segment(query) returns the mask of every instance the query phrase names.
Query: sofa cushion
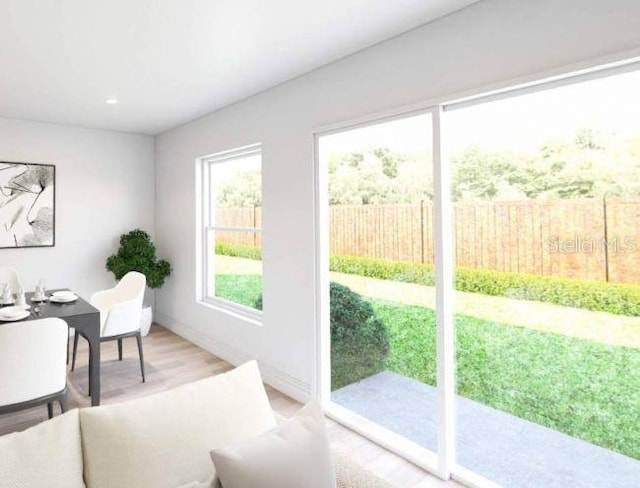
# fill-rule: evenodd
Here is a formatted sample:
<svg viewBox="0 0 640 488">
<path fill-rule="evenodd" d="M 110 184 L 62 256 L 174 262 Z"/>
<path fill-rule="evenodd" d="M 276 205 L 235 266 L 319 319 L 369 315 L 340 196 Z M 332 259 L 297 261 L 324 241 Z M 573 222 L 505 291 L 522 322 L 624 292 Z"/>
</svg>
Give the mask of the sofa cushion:
<svg viewBox="0 0 640 488">
<path fill-rule="evenodd" d="M 357 463 L 346 454 L 338 452 L 334 452 L 334 458 L 336 477 L 336 488 L 392 488 L 392 485 L 372 473 Z"/>
<path fill-rule="evenodd" d="M 211 450 L 256 436 L 274 427 L 276 423 L 255 360 L 226 373 L 179 387 L 172 390 L 119 404 L 83 409 L 80 413 L 84 458 L 84 473 L 88 488 L 174 488 L 195 481 L 206 482 L 215 473 L 208 455 Z"/>
<path fill-rule="evenodd" d="M 75 409 L 21 432 L 10 434 L 0 437 L 0 486 L 14 488 L 40 488 L 44 486 L 52 488 L 84 488 L 83 475 L 83 465 L 78 410 Z"/>
<path fill-rule="evenodd" d="M 253 439 L 246 440 L 236 444 L 211 451 L 211 457 L 216 467 L 217 473 L 224 488 L 250 488 L 254 487 L 269 488 L 334 488 L 336 484 L 328 437 L 324 423 L 324 417 L 321 407 L 316 401 L 303 408 L 292 418 L 281 423 L 275 428 Z"/>
</svg>

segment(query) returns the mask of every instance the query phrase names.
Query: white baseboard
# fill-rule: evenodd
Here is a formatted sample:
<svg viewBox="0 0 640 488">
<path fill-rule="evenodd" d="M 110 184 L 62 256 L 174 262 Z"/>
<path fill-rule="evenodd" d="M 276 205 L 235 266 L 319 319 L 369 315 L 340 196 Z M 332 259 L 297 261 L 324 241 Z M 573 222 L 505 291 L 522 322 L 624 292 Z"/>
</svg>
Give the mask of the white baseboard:
<svg viewBox="0 0 640 488">
<path fill-rule="evenodd" d="M 212 337 L 167 315 L 156 312 L 154 318 L 155 322 L 207 351 L 236 366 L 255 358 L 259 365 L 263 381 L 270 386 L 299 402 L 306 403 L 311 399 L 311 388 L 309 384 L 298 379 L 284 371 L 269 364 L 260 357 L 252 357 L 236 348 L 220 342 Z"/>
</svg>

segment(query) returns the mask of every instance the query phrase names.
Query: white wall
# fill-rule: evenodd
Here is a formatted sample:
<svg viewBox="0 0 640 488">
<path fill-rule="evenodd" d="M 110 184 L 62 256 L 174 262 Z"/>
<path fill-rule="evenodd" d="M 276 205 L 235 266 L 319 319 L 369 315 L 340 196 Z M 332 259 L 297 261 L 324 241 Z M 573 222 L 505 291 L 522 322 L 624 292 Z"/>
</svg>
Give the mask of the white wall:
<svg viewBox="0 0 640 488">
<path fill-rule="evenodd" d="M 44 163 L 55 164 L 56 171 L 55 247 L 15 249 L 0 249 L 0 265 L 14 266 L 19 272 L 23 286 L 27 291 L 33 290 L 38 280 L 42 278 L 47 288 L 71 287 L 87 299 L 92 292 L 115 285 L 113 275 L 105 270 L 105 259 L 117 250 L 119 235 L 138 226 L 154 233 L 154 141 L 152 137 L 0 118 L 0 161 Z"/>
<path fill-rule="evenodd" d="M 259 358 L 266 381 L 301 400 L 313 394 L 315 382 L 315 352 L 314 199 L 312 133 L 315 128 L 415 103 L 506 85 L 517 79 L 521 81 L 601 60 L 622 58 L 640 47 L 640 3 L 635 0 L 543 0 L 532 2 L 517 0 L 486 0 L 445 18 L 327 66 L 159 136 L 156 141 L 156 181 L 158 196 L 156 213 L 158 248 L 173 263 L 174 273 L 157 296 L 157 319 L 177 332 L 236 363 L 250 357 Z M 200 156 L 258 142 L 263 143 L 264 227 L 264 326 L 260 327 L 195 302 L 195 159 Z"/>
</svg>

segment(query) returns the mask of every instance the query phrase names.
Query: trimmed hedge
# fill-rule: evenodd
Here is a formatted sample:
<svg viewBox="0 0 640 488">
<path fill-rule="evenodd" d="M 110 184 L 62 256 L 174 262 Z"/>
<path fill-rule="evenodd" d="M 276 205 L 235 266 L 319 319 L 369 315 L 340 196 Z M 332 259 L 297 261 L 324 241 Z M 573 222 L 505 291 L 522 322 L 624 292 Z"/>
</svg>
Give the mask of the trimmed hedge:
<svg viewBox="0 0 640 488">
<path fill-rule="evenodd" d="M 455 288 L 460 291 L 544 302 L 590 310 L 629 316 L 640 316 L 640 286 L 534 275 L 458 267 L 455 274 Z M 430 286 L 435 285 L 434 265 L 351 256 L 333 255 L 330 259 L 330 270 L 332 271 L 386 280 L 391 280 Z M 252 247 L 226 244 L 216 244 L 216 253 L 252 259 L 261 259 L 261 249 Z"/>
<path fill-rule="evenodd" d="M 332 271 L 369 277 L 373 278 L 433 286 L 435 282 L 434 266 L 433 265 L 361 257 L 351 256 L 333 255 L 330 259 L 330 270 Z"/>
<path fill-rule="evenodd" d="M 620 315 L 640 316 L 640 286 L 534 275 L 458 267 L 455 274 L 455 288 L 460 291 L 544 302 L 596 311 L 602 311 Z M 432 265 L 348 256 L 332 256 L 330 262 L 331 271 L 353 274 L 375 278 L 433 286 L 435 282 L 434 269 Z"/>
<path fill-rule="evenodd" d="M 262 252 L 261 248 L 246 245 L 222 243 L 216 243 L 215 248 L 216 254 L 249 259 L 258 260 L 262 260 Z"/>
</svg>

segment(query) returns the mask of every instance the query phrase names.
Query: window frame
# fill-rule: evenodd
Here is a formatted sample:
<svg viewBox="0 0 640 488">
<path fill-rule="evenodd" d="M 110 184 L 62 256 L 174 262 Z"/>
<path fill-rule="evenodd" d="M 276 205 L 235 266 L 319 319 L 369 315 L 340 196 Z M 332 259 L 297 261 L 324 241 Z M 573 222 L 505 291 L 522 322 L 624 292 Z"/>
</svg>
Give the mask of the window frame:
<svg viewBox="0 0 640 488">
<path fill-rule="evenodd" d="M 215 247 L 215 238 L 210 238 L 211 233 L 223 231 L 227 232 L 250 233 L 263 235 L 263 227 L 241 227 L 215 226 L 212 203 L 215 197 L 212 193 L 212 169 L 216 164 L 227 163 L 255 156 L 260 156 L 260 173 L 262 179 L 262 145 L 258 143 L 201 157 L 197 159 L 199 181 L 197 185 L 198 200 L 197 215 L 198 225 L 196 271 L 197 280 L 196 289 L 198 303 L 226 311 L 261 325 L 262 321 L 262 311 L 215 295 L 215 254 L 211 256 L 210 247 L 212 243 Z M 261 181 L 261 196 L 263 191 Z"/>
</svg>

